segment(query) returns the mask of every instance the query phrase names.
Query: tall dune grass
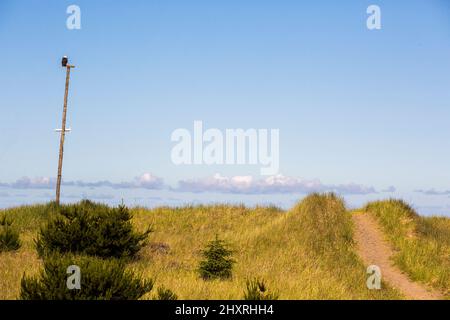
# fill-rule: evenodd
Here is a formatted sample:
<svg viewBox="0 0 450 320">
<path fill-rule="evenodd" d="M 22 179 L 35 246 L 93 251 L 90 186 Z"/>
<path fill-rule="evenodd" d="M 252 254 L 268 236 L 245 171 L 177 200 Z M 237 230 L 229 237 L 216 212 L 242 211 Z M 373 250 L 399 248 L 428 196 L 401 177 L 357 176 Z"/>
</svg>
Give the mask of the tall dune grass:
<svg viewBox="0 0 450 320">
<path fill-rule="evenodd" d="M 432 286 L 440 290 L 445 294 L 447 298 L 450 298 L 450 219 L 443 217 L 424 217 L 420 216 L 407 204 L 401 200 L 393 200 L 381 201 L 368 204 L 365 209 L 370 213 L 376 217 L 382 226 L 388 239 L 394 246 L 397 251 L 394 259 L 396 264 L 409 275 L 412 280 L 418 281 Z"/>
<path fill-rule="evenodd" d="M 149 210 L 139 209 L 135 211 L 136 224 L 142 228 L 148 223 L 154 225 L 153 242 L 166 245 L 171 249 L 167 252 L 159 252 L 157 248 L 150 247 L 143 253 L 143 259 L 138 260 L 134 267 L 150 276 L 154 275 L 161 284 L 173 290 L 182 299 L 243 299 L 246 280 L 256 277 L 265 279 L 267 286 L 278 293 L 280 299 L 390 299 L 401 298 L 398 293 L 387 287 L 380 291 L 371 291 L 366 288 L 366 270 L 355 254 L 352 238 L 352 223 L 342 200 L 334 195 L 322 195 L 314 194 L 305 199 L 291 210 L 286 212 L 264 207 L 253 209 L 242 207 L 221 206 L 180 208 L 176 209 L 164 208 Z M 200 257 L 200 253 L 207 241 L 214 239 L 216 233 L 233 245 L 236 263 L 232 280 L 207 282 L 201 280 L 195 271 Z"/>
<path fill-rule="evenodd" d="M 154 230 L 149 239 L 149 244 L 140 251 L 137 258 L 128 266 L 146 278 L 154 278 L 156 286 L 170 289 L 181 299 L 243 299 L 247 280 L 257 278 L 263 278 L 268 288 L 279 294 L 279 299 L 395 299 L 402 298 L 400 294 L 386 285 L 380 290 L 367 290 L 366 285 L 366 270 L 354 251 L 352 220 L 342 199 L 332 194 L 312 194 L 289 211 L 283 211 L 274 207 L 254 207 L 221 205 L 207 206 L 192 206 L 175 208 L 163 207 L 154 209 L 136 208 L 132 209 L 134 227 L 143 232 L 151 224 Z M 4 210 L 3 212 L 14 219 L 19 228 L 24 245 L 15 253 L 0 253 L 0 299 L 15 299 L 19 296 L 20 280 L 25 270 L 29 276 L 39 272 L 41 265 L 34 246 L 34 241 L 40 226 L 52 217 L 52 206 L 41 205 Z M 204 281 L 199 276 L 197 270 L 202 250 L 209 240 L 214 239 L 216 235 L 230 243 L 235 252 L 233 257 L 236 261 L 231 280 Z"/>
</svg>

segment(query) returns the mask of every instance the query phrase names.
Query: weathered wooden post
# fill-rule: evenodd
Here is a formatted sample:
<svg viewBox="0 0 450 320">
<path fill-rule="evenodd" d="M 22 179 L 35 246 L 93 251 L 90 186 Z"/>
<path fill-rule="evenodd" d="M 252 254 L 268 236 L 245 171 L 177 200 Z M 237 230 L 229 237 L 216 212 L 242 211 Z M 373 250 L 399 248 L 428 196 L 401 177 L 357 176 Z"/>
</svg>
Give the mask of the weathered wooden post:
<svg viewBox="0 0 450 320">
<path fill-rule="evenodd" d="M 71 68 L 76 67 L 68 64 L 68 59 L 65 55 L 62 60 L 62 67 L 66 67 L 66 80 L 65 89 L 64 102 L 62 122 L 62 126 L 60 130 L 60 143 L 59 154 L 58 169 L 56 189 L 56 204 L 59 205 L 60 203 L 60 191 L 62 176 L 62 171 L 63 157 L 66 126 L 67 104 L 69 87 L 70 73 Z"/>
</svg>

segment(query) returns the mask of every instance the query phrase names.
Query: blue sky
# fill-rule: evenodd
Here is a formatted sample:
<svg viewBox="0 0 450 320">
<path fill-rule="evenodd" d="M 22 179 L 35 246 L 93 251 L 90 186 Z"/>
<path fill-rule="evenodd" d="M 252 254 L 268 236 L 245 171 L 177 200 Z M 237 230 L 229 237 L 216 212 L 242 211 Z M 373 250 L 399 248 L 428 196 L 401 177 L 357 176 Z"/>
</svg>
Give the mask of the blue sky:
<svg viewBox="0 0 450 320">
<path fill-rule="evenodd" d="M 67 136 L 63 174 L 66 184 L 62 190 L 64 202 L 89 197 L 112 203 L 121 201 L 148 206 L 213 201 L 254 203 L 269 202 L 288 207 L 315 187 L 318 191 L 334 190 L 342 194 L 351 207 L 375 199 L 401 196 L 424 214 L 450 214 L 450 125 L 450 4 L 445 0 L 360 1 L 260 1 L 42 1 L 2 0 L 0 4 L 0 93 L 0 207 L 47 201 L 53 197 L 53 180 L 57 169 L 58 136 L 52 129 L 60 127 L 65 73 L 58 63 L 65 53 L 76 66 L 72 74 L 69 101 L 68 125 L 74 130 Z M 176 128 L 192 129 L 195 120 L 201 120 L 206 128 L 263 128 L 280 130 L 280 184 L 287 183 L 287 187 L 274 187 L 259 175 L 259 166 L 175 166 L 169 157 L 174 144 L 169 138 Z M 382 30 L 368 30 L 366 8 L 372 4 L 379 5 L 382 15 Z M 81 8 L 81 30 L 68 30 L 66 8 L 73 3 Z M 254 179 L 243 189 L 234 187 L 244 176 Z"/>
</svg>

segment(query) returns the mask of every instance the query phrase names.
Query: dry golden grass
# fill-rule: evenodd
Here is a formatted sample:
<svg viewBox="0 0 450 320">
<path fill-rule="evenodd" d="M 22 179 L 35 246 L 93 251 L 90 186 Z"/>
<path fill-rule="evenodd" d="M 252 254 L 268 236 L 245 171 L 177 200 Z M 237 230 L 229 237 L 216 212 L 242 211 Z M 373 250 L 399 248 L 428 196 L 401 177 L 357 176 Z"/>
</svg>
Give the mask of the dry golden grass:
<svg viewBox="0 0 450 320">
<path fill-rule="evenodd" d="M 149 243 L 141 251 L 138 258 L 128 266 L 145 277 L 156 279 L 156 287 L 163 286 L 175 292 L 180 299 L 243 299 L 246 279 L 257 277 L 264 278 L 270 290 L 279 292 L 280 299 L 398 299 L 403 298 L 399 293 L 385 285 L 382 290 L 367 290 L 366 285 L 366 269 L 355 253 L 351 218 L 341 199 L 333 195 L 314 195 L 308 197 L 288 212 L 271 207 L 247 208 L 243 206 L 218 205 L 175 208 L 164 207 L 155 209 L 132 208 L 135 228 L 143 232 L 151 224 L 155 230 L 150 236 Z M 0 253 L 0 299 L 15 299 L 19 296 L 20 279 L 25 271 L 28 275 L 36 273 L 42 265 L 36 254 L 33 242 L 40 225 L 46 221 L 52 213 L 48 213 L 45 206 L 32 206 L 3 211 L 14 219 L 21 232 L 22 248 L 15 253 Z M 224 281 L 203 281 L 196 271 L 200 258 L 200 250 L 217 235 L 230 243 L 235 252 L 234 258 L 237 262 L 233 271 L 233 279 Z M 153 292 L 144 298 L 152 298 Z"/>
<path fill-rule="evenodd" d="M 134 221 L 138 229 L 143 230 L 151 223 L 156 231 L 151 235 L 152 243 L 141 252 L 142 257 L 131 266 L 146 277 L 156 277 L 157 286 L 162 285 L 172 290 L 182 299 L 242 299 L 246 279 L 257 276 L 265 279 L 270 289 L 279 292 L 281 299 L 396 299 L 401 297 L 397 292 L 385 286 L 380 292 L 366 289 L 366 271 L 353 249 L 351 220 L 340 199 L 330 196 L 313 195 L 291 210 L 286 212 L 270 208 L 249 209 L 244 207 L 220 206 L 179 208 L 161 208 L 152 210 L 134 209 Z M 237 262 L 233 274 L 233 279 L 228 281 L 202 281 L 196 271 L 200 257 L 199 251 L 217 234 L 231 244 L 236 251 L 235 258 Z M 334 217 L 334 224 L 327 223 L 331 220 L 314 225 L 308 215 L 314 210 L 318 216 Z M 331 232 L 320 234 L 315 228 L 330 228 Z M 341 239 L 324 239 L 333 236 L 344 238 L 348 236 L 347 243 Z M 339 228 L 343 228 L 344 235 L 334 235 L 339 233 Z M 319 206 L 311 205 L 320 200 Z M 325 249 L 314 252 L 316 247 Z"/>
<path fill-rule="evenodd" d="M 442 291 L 446 298 L 450 300 L 450 219 L 443 217 L 421 217 L 408 205 L 404 202 L 400 200 L 389 200 L 371 203 L 366 206 L 366 210 L 375 217 L 380 223 L 388 239 L 397 251 L 394 259 L 397 266 L 409 275 L 412 280 L 421 282 Z"/>
<path fill-rule="evenodd" d="M 7 300 L 16 299 L 19 295 L 21 278 L 25 272 L 29 275 L 37 274 L 41 267 L 41 263 L 35 250 L 33 244 L 33 238 L 31 234 L 21 234 L 22 247 L 17 251 L 0 253 L 0 300 Z"/>
</svg>

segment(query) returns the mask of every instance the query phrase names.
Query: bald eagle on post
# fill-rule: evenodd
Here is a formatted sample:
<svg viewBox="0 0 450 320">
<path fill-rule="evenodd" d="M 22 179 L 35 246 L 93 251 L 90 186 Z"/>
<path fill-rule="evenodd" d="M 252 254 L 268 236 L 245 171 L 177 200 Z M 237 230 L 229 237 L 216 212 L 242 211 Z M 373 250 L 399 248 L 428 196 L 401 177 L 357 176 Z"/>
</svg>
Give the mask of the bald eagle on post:
<svg viewBox="0 0 450 320">
<path fill-rule="evenodd" d="M 68 57 L 66 56 L 65 55 L 62 59 L 62 67 L 66 67 L 68 63 Z"/>
</svg>

